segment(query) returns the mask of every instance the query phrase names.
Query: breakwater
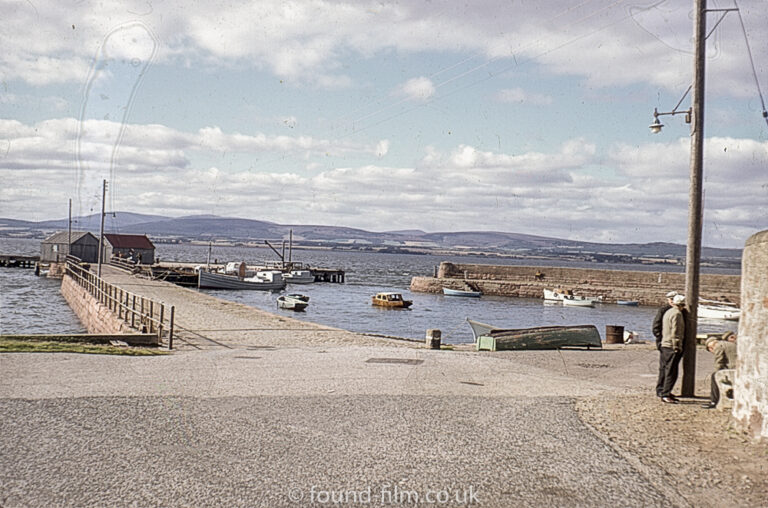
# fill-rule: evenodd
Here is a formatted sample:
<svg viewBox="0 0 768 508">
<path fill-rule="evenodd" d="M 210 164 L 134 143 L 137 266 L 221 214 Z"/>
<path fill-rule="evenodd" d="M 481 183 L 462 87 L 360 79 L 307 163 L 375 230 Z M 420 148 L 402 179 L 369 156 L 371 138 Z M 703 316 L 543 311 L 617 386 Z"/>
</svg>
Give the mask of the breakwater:
<svg viewBox="0 0 768 508">
<path fill-rule="evenodd" d="M 681 273 L 617 270 L 577 268 L 471 264 L 441 262 L 433 277 L 412 277 L 410 288 L 413 292 L 441 293 L 443 287 L 454 289 L 464 289 L 469 285 L 488 295 L 534 298 L 543 298 L 543 290 L 556 288 L 571 289 L 577 294 L 592 296 L 603 296 L 605 303 L 614 303 L 618 300 L 637 300 L 642 305 L 658 305 L 663 302 L 665 293 L 671 290 L 684 291 L 685 275 Z M 737 275 L 700 274 L 700 298 L 740 303 L 740 291 L 741 277 Z"/>
</svg>

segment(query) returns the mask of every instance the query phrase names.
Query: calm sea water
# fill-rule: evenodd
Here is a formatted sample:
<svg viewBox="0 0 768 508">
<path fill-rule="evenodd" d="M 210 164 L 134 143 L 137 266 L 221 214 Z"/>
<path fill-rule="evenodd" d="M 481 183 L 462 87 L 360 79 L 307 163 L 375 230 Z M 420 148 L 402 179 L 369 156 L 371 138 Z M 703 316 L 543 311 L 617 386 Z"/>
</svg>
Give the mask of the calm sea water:
<svg viewBox="0 0 768 508">
<path fill-rule="evenodd" d="M 298 292 L 310 296 L 310 305 L 303 313 L 277 309 L 275 298 L 281 293 L 254 291 L 203 291 L 223 299 L 238 302 L 274 313 L 358 332 L 422 339 L 429 328 L 441 329 L 445 343 L 472 342 L 472 336 L 466 318 L 504 327 L 519 328 L 548 325 L 595 324 L 604 337 L 606 325 L 618 325 L 639 333 L 641 339 L 651 340 L 650 325 L 656 308 L 599 304 L 594 308 L 563 307 L 557 304 L 543 304 L 544 300 L 485 296 L 479 299 L 451 297 L 432 294 L 412 293 L 408 290 L 412 276 L 430 276 L 441 261 L 473 263 L 533 265 L 532 261 L 476 256 L 437 256 L 306 250 L 293 250 L 293 260 L 325 268 L 343 268 L 346 273 L 346 284 L 319 283 L 307 285 L 289 285 L 286 292 Z M 59 282 L 34 276 L 32 270 L 0 269 L 0 317 L 0 333 L 67 333 L 84 331 L 59 293 Z M 211 250 L 211 261 L 243 261 L 253 265 L 277 259 L 269 248 L 216 247 Z M 205 263 L 209 251 L 208 246 L 158 244 L 156 253 L 162 260 Z M 370 304 L 370 297 L 378 291 L 398 291 L 415 303 L 407 310 L 381 309 Z M 537 261 L 535 266 L 568 266 L 659 271 L 680 271 L 681 267 L 662 267 Z M 0 253 L 39 254 L 39 241 L 0 239 Z M 737 323 L 701 320 L 699 332 L 736 330 Z M 722 269 L 719 273 L 739 273 Z"/>
</svg>

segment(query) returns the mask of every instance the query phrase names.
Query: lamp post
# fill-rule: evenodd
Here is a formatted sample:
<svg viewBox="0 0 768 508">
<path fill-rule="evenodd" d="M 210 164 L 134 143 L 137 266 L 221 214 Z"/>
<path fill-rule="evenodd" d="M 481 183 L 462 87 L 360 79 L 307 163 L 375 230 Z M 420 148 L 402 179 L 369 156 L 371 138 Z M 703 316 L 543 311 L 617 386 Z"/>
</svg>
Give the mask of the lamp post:
<svg viewBox="0 0 768 508">
<path fill-rule="evenodd" d="M 654 121 L 649 127 L 654 134 L 660 132 L 663 126 L 658 116 L 686 113 L 686 123 L 691 123 L 690 176 L 688 235 L 686 253 L 685 289 L 687 306 L 684 347 L 683 345 L 683 371 L 681 395 L 688 397 L 694 396 L 695 386 L 697 313 L 698 309 L 702 226 L 702 196 L 704 105 L 704 83 L 706 28 L 706 0 L 694 0 L 694 37 L 695 45 L 691 108 L 686 111 L 677 111 L 677 105 L 672 112 L 660 113 L 654 108 Z"/>
</svg>

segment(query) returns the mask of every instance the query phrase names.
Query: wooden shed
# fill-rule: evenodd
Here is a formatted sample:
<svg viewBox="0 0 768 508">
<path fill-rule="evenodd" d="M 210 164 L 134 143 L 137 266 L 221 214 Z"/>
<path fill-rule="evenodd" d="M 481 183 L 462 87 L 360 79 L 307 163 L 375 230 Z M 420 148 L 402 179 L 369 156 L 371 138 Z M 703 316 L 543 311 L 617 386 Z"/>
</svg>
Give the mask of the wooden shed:
<svg viewBox="0 0 768 508">
<path fill-rule="evenodd" d="M 79 258 L 84 262 L 93 263 L 98 262 L 98 249 L 99 243 L 98 238 L 93 235 L 89 232 L 71 232 L 71 237 L 69 231 L 61 231 L 53 234 L 42 241 L 41 246 L 41 262 L 52 263 L 64 262 L 66 255 L 71 254 Z"/>
<path fill-rule="evenodd" d="M 113 256 L 135 261 L 141 264 L 153 264 L 155 257 L 155 247 L 146 235 L 104 234 L 105 256 L 104 258 L 107 262 Z"/>
</svg>

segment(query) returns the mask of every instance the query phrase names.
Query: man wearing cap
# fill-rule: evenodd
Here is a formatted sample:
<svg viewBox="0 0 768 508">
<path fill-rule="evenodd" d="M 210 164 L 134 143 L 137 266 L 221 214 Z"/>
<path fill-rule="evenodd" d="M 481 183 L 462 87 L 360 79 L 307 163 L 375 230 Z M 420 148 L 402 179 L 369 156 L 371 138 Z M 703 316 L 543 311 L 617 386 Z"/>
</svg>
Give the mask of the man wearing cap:
<svg viewBox="0 0 768 508">
<path fill-rule="evenodd" d="M 672 306 L 672 300 L 678 293 L 675 291 L 671 291 L 666 294 L 666 303 L 659 308 L 653 321 L 652 328 L 652 332 L 656 340 L 656 346 L 657 350 L 661 351 L 661 345 L 663 326 L 663 319 L 664 315 Z M 663 360 L 663 355 L 660 355 L 658 380 L 656 388 L 656 395 L 661 398 L 662 396 L 664 373 L 665 364 Z"/>
<path fill-rule="evenodd" d="M 678 366 L 683 354 L 683 343 L 685 335 L 685 319 L 682 311 L 685 301 L 685 296 L 677 294 L 672 300 L 672 306 L 664 314 L 662 322 L 662 337 L 660 347 L 660 363 L 663 363 L 663 368 L 660 372 L 660 377 L 657 384 L 661 384 L 661 402 L 675 404 L 680 402 L 671 392 L 678 378 Z"/>
<path fill-rule="evenodd" d="M 709 338 L 706 342 L 706 347 L 708 351 L 714 355 L 714 361 L 715 371 L 711 376 L 711 386 L 710 401 L 702 406 L 707 409 L 711 409 L 716 407 L 720 397 L 720 392 L 715 379 L 715 375 L 717 371 L 725 369 L 734 369 L 736 365 L 737 351 L 737 347 L 735 341 L 737 336 L 732 332 L 728 332 L 723 335 L 723 340 L 719 340 L 715 337 Z"/>
</svg>

